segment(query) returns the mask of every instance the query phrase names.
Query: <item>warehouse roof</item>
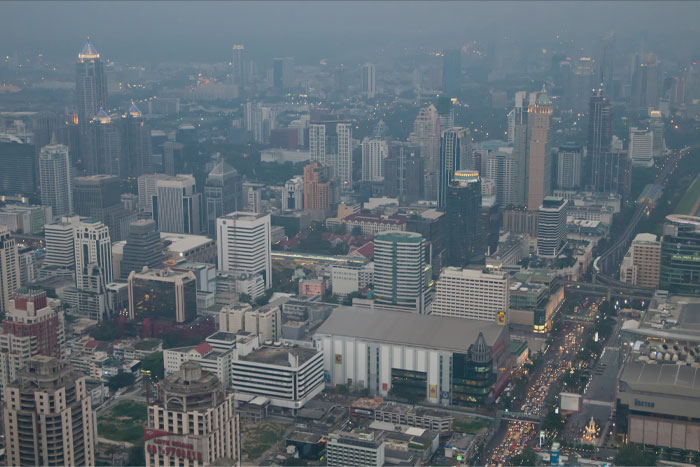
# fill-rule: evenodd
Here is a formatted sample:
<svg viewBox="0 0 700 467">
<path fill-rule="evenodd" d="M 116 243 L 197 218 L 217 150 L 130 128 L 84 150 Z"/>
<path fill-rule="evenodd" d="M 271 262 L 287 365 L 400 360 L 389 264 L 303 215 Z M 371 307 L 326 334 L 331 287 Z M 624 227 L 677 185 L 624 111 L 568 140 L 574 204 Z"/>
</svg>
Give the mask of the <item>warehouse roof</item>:
<svg viewBox="0 0 700 467">
<path fill-rule="evenodd" d="M 690 366 L 670 364 L 649 364 L 641 362 L 631 362 L 626 364 L 622 374 L 620 380 L 628 385 L 632 390 L 683 396 L 698 398 L 700 394 L 700 373 L 697 368 Z"/>
</svg>

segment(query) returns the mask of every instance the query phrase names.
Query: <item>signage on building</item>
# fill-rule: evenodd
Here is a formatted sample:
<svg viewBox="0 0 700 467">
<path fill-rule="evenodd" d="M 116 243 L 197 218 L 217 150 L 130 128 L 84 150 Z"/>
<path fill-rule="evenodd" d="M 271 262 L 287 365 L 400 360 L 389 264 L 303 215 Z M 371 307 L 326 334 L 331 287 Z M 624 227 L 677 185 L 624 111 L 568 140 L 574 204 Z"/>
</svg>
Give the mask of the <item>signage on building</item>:
<svg viewBox="0 0 700 467">
<path fill-rule="evenodd" d="M 168 457 L 175 457 L 185 460 L 197 461 L 200 463 L 204 462 L 204 452 L 202 440 L 198 437 L 188 435 L 176 434 L 168 432 L 146 428 L 144 431 L 145 449 L 148 454 L 156 454 Z"/>
<path fill-rule="evenodd" d="M 634 399 L 634 405 L 637 407 L 643 407 L 652 408 L 656 407 L 654 402 L 639 400 L 640 399 Z"/>
<path fill-rule="evenodd" d="M 342 355 L 340 354 L 335 354 L 335 363 L 338 364 L 342 364 Z"/>
<path fill-rule="evenodd" d="M 497 322 L 499 325 L 505 325 L 506 323 L 506 316 L 505 311 L 499 311 L 498 315 Z"/>
<path fill-rule="evenodd" d="M 437 385 L 431 384 L 429 388 L 429 397 L 432 398 L 437 398 L 438 392 Z"/>
</svg>

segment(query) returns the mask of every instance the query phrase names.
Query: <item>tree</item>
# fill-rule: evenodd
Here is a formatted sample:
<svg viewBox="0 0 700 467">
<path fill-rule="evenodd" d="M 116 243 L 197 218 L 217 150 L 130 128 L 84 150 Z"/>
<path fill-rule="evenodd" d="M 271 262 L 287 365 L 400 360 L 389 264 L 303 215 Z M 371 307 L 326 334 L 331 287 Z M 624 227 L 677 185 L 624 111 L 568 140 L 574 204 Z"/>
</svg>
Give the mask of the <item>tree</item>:
<svg viewBox="0 0 700 467">
<path fill-rule="evenodd" d="M 255 299 L 255 304 L 258 306 L 262 306 L 268 304 L 271 297 L 272 297 L 273 293 L 273 289 L 266 289 L 263 296 L 261 296 Z"/>
<path fill-rule="evenodd" d="M 613 461 L 615 465 L 624 466 L 652 466 L 656 465 L 656 454 L 653 452 L 645 452 L 639 445 L 633 444 L 628 444 L 621 447 L 618 452 Z"/>
<path fill-rule="evenodd" d="M 360 226 L 354 226 L 351 232 L 353 236 L 360 236 L 363 234 L 362 229 Z"/>
<path fill-rule="evenodd" d="M 333 231 L 336 234 L 343 235 L 347 233 L 347 224 L 343 223 L 336 225 Z"/>
<path fill-rule="evenodd" d="M 542 423 L 542 428 L 549 431 L 558 432 L 561 428 L 563 424 L 563 420 L 562 416 L 553 409 L 550 410 L 545 417 Z"/>
<path fill-rule="evenodd" d="M 533 466 L 537 465 L 537 454 L 532 448 L 526 447 L 521 453 L 511 458 L 510 465 L 515 466 Z"/>
<path fill-rule="evenodd" d="M 121 388 L 130 386 L 135 383 L 135 378 L 133 374 L 129 372 L 119 371 L 118 375 L 111 376 L 108 381 L 108 386 L 111 392 L 115 392 Z"/>
<path fill-rule="evenodd" d="M 145 459 L 144 446 L 142 443 L 138 443 L 130 448 L 128 458 L 127 465 L 134 466 L 145 466 Z"/>
<path fill-rule="evenodd" d="M 163 379 L 164 375 L 164 367 L 163 352 L 153 352 L 145 357 L 141 362 L 143 370 L 148 371 L 153 378 L 157 380 Z"/>
</svg>

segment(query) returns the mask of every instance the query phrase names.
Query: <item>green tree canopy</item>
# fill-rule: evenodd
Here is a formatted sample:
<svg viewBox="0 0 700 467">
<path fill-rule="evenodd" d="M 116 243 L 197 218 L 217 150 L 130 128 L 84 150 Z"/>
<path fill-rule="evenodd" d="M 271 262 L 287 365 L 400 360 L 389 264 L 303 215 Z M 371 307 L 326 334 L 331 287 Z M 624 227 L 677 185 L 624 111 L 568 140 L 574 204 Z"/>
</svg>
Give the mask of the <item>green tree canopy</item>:
<svg viewBox="0 0 700 467">
<path fill-rule="evenodd" d="M 621 466 L 656 466 L 656 454 L 653 452 L 645 452 L 639 445 L 633 444 L 628 444 L 621 447 L 614 459 L 614 464 Z"/>
</svg>

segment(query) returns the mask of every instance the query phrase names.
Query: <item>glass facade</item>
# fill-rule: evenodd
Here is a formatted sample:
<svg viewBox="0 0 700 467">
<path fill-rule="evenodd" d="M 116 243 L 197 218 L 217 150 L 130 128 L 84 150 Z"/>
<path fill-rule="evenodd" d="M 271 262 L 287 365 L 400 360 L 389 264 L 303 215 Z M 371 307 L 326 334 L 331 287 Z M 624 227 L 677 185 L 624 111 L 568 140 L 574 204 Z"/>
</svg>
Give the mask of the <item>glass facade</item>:
<svg viewBox="0 0 700 467">
<path fill-rule="evenodd" d="M 178 297 L 175 282 L 135 278 L 133 284 L 134 315 L 136 319 L 149 318 L 172 320 L 176 320 L 176 313 Z M 183 278 L 183 284 L 182 305 L 184 310 L 185 322 L 189 322 L 195 318 L 197 313 L 196 304 L 196 281 L 189 278 Z"/>
<path fill-rule="evenodd" d="M 700 294 L 700 217 L 677 215 L 669 215 L 666 219 L 662 238 L 661 253 L 660 281 L 659 288 L 675 293 L 692 294 Z"/>
<path fill-rule="evenodd" d="M 484 361 L 474 361 L 469 355 L 454 353 L 452 361 L 452 405 L 467 406 L 475 406 L 484 404 L 488 401 L 492 388 L 496 381 L 496 375 L 493 371 L 493 363 L 490 357 Z"/>
<path fill-rule="evenodd" d="M 393 368 L 391 375 L 392 382 L 391 385 L 391 392 L 393 396 L 400 399 L 404 399 L 412 403 L 417 403 L 423 401 L 427 398 L 427 373 L 423 372 L 407 370 L 402 370 Z"/>
</svg>

